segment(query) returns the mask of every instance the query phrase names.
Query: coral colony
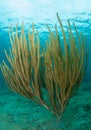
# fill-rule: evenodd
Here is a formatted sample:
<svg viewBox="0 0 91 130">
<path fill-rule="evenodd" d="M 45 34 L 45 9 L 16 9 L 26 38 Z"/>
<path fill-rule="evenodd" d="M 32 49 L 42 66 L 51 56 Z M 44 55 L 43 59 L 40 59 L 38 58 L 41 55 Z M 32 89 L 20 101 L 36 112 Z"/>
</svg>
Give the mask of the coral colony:
<svg viewBox="0 0 91 130">
<path fill-rule="evenodd" d="M 8 65 L 4 60 L 0 68 L 1 70 L 7 85 L 8 85 L 10 89 L 26 97 L 43 106 L 54 114 L 59 118 L 62 114 L 69 100 L 75 93 L 79 87 L 85 74 L 87 61 L 87 50 L 85 50 L 85 46 L 86 42 L 85 36 L 81 33 L 78 33 L 76 26 L 73 24 L 75 32 L 75 35 L 73 34 L 70 23 L 68 20 L 67 34 L 68 32 L 67 36 L 64 29 L 58 13 L 57 12 L 57 16 L 62 34 L 62 39 L 60 36 L 56 24 L 55 27 L 55 32 L 52 32 L 49 26 L 47 25 L 49 33 L 48 39 L 46 40 L 45 45 L 47 47 L 41 49 L 40 46 L 40 41 L 38 33 L 38 31 L 35 31 L 33 23 L 32 26 L 32 32 L 28 31 L 28 36 L 26 37 L 24 30 L 24 26 L 22 25 L 21 33 L 19 35 L 18 30 L 18 26 L 17 24 L 16 30 L 16 34 L 14 34 L 13 28 L 12 26 L 9 30 L 11 47 L 9 51 L 10 52 L 8 55 L 5 49 L 5 54 L 9 63 Z M 63 38 L 63 43 L 62 41 Z"/>
</svg>

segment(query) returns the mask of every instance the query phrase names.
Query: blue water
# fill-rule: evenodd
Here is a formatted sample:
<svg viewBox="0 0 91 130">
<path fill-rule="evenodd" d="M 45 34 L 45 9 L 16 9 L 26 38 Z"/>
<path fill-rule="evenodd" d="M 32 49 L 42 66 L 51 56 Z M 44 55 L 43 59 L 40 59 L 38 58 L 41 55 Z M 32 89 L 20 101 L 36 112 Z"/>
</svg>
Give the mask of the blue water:
<svg viewBox="0 0 91 130">
<path fill-rule="evenodd" d="M 36 29 L 38 29 L 41 41 L 41 44 L 44 44 L 47 37 L 48 31 L 46 25 L 48 23 L 52 31 L 54 28 L 55 22 L 57 25 L 59 29 L 59 24 L 56 15 L 57 11 L 58 12 L 63 24 L 63 25 L 66 30 L 67 26 L 67 20 L 69 19 L 72 26 L 72 24 L 74 21 L 76 25 L 79 32 L 82 32 L 87 38 L 87 46 L 89 51 L 88 60 L 88 65 L 87 70 L 84 81 L 86 83 L 91 81 L 91 1 L 89 0 L 63 0 L 39 0 L 14 0 L 0 0 L 0 62 L 1 64 L 3 59 L 6 60 L 4 53 L 4 49 L 6 49 L 8 51 L 10 45 L 8 33 L 8 28 L 12 23 L 15 28 L 17 22 L 18 23 L 20 28 L 22 24 L 22 21 L 24 21 L 24 25 L 26 32 L 28 28 L 31 28 L 31 24 L 34 23 Z M 0 71 L 0 89 L 2 89 L 6 87 L 1 73 Z M 86 130 L 91 130 L 91 128 L 87 129 L 83 129 Z M 4 130 L 5 129 L 0 129 L 0 130 Z M 91 93 L 91 88 L 90 91 Z"/>
<path fill-rule="evenodd" d="M 87 37 L 88 46 L 89 50 L 89 58 L 90 60 L 91 55 L 91 44 L 90 46 L 91 40 L 91 2 L 90 0 L 86 1 L 80 0 L 71 0 L 68 2 L 65 0 L 64 1 L 60 0 L 58 2 L 55 0 L 47 1 L 49 0 L 39 0 L 41 1 L 33 0 L 14 0 L 16 1 L 8 0 L 2 0 L 4 1 L 0 1 L 0 56 L 0 63 L 2 59 L 4 54 L 3 53 L 3 49 L 8 47 L 9 46 L 8 31 L 8 25 L 9 27 L 12 23 L 14 27 L 18 21 L 19 26 L 21 27 L 22 20 L 23 22 L 24 20 L 25 30 L 26 30 L 31 27 L 32 21 L 35 25 L 35 28 L 39 30 L 40 37 L 42 41 L 43 44 L 45 40 L 47 35 L 46 34 L 48 31 L 46 25 L 47 24 L 49 24 L 52 30 L 54 29 L 54 25 L 55 23 L 59 26 L 56 15 L 56 12 L 58 12 L 65 28 L 67 27 L 67 21 L 69 18 L 71 23 L 75 22 L 76 26 L 77 26 L 78 30 L 85 34 Z M 91 67 L 91 61 L 89 60 L 87 77 L 90 81 L 91 77 L 91 70 L 90 65 Z"/>
</svg>

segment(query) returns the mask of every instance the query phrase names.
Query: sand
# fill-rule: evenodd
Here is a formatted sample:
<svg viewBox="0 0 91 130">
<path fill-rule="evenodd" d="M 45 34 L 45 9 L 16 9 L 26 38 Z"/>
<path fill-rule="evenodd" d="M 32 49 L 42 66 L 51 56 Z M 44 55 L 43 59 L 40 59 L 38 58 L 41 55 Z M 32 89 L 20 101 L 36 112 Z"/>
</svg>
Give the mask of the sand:
<svg viewBox="0 0 91 130">
<path fill-rule="evenodd" d="M 39 105 L 33 102 L 29 99 L 25 98 L 18 94 L 13 92 L 10 90 L 5 86 L 0 85 L 0 130 L 91 130 L 91 82 L 83 82 L 80 88 L 74 97 L 71 98 L 60 121 L 58 121 L 56 117 L 42 106 Z"/>
</svg>

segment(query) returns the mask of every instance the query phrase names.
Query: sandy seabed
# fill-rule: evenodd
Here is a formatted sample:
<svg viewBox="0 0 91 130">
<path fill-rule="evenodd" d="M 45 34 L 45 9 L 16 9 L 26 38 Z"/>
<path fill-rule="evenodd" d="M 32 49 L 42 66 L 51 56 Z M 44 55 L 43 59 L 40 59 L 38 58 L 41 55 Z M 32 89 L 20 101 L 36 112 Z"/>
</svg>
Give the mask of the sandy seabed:
<svg viewBox="0 0 91 130">
<path fill-rule="evenodd" d="M 91 130 L 91 82 L 83 82 L 81 86 L 75 96 L 71 98 L 60 121 L 57 121 L 57 118 L 51 113 L 42 106 L 39 105 L 26 98 L 19 95 L 18 94 L 11 91 L 7 88 L 1 85 L 0 86 L 0 130 Z"/>
</svg>

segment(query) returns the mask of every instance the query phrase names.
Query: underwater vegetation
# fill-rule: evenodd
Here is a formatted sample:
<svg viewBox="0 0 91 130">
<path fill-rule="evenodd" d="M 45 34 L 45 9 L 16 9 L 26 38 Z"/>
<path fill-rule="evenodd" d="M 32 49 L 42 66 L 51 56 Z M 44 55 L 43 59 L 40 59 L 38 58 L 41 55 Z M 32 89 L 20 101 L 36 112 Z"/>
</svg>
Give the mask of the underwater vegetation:
<svg viewBox="0 0 91 130">
<path fill-rule="evenodd" d="M 14 34 L 13 27 L 9 29 L 11 47 L 8 54 L 5 49 L 5 54 L 9 63 L 8 65 L 4 60 L 0 67 L 1 70 L 7 85 L 8 85 L 10 89 L 26 97 L 43 106 L 54 114 L 59 118 L 60 118 L 65 109 L 66 106 L 69 100 L 75 93 L 79 87 L 82 81 L 86 71 L 87 61 L 87 51 L 85 46 L 86 42 L 86 38 L 83 34 L 78 32 L 76 27 L 74 23 L 75 36 L 74 34 L 73 34 L 71 26 L 69 21 L 68 19 L 68 24 L 67 31 L 68 35 L 66 35 L 66 31 L 64 29 L 58 13 L 57 12 L 57 16 L 62 34 L 63 41 L 62 43 L 56 24 L 55 27 L 55 32 L 52 32 L 49 26 L 47 25 L 49 31 L 49 35 L 47 40 L 46 41 L 46 48 L 41 49 L 40 45 L 40 41 L 38 33 L 38 31 L 35 31 L 33 23 L 32 26 L 32 32 L 28 31 L 28 36 L 26 37 L 24 30 L 24 26 L 22 25 L 21 33 L 19 35 L 18 30 L 18 24 L 16 27 L 16 34 Z"/>
</svg>

